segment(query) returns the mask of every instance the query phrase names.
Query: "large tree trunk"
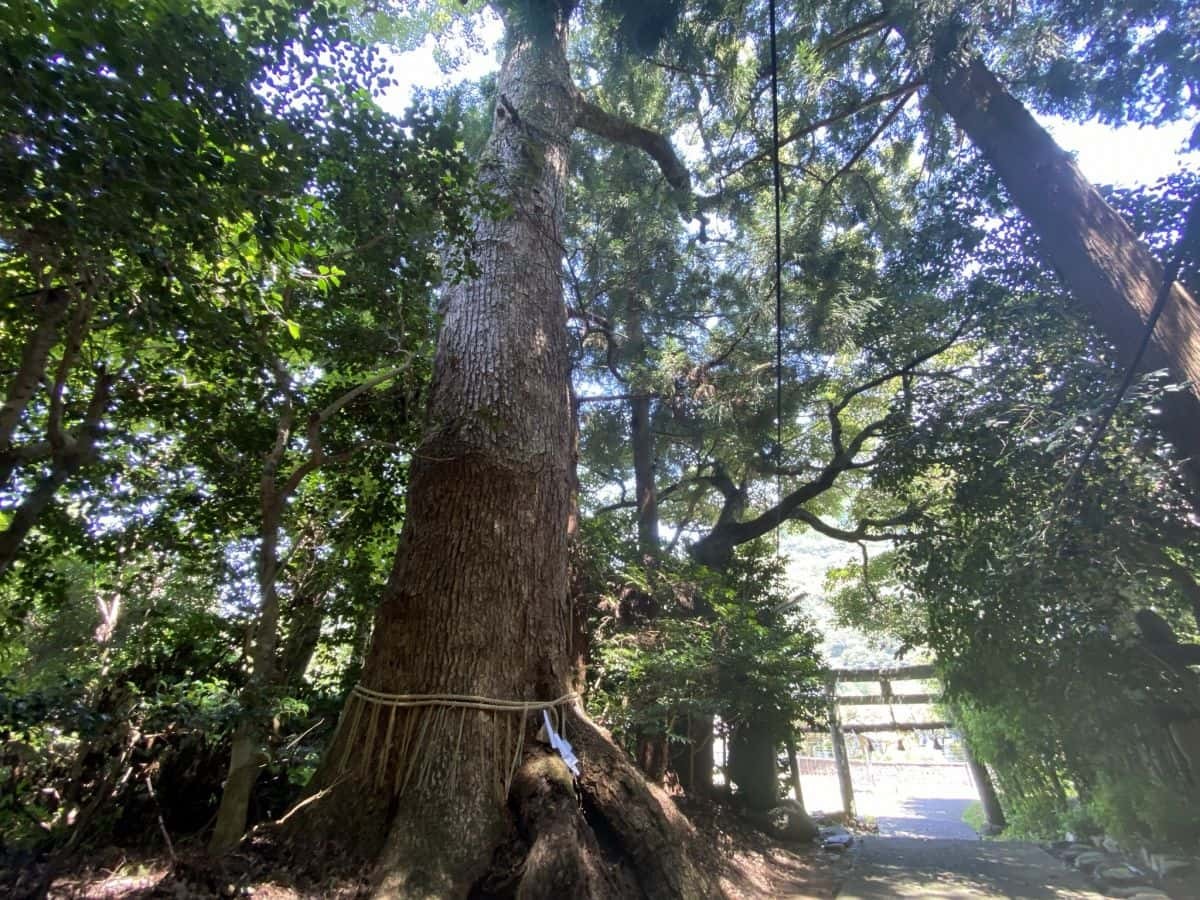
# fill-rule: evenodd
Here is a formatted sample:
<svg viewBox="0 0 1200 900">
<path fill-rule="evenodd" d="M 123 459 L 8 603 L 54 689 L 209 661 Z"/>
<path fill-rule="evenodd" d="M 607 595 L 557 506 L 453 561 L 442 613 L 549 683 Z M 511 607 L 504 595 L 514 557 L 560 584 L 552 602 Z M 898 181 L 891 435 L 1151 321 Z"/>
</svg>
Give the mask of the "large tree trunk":
<svg viewBox="0 0 1200 900">
<path fill-rule="evenodd" d="M 1072 159 L 1001 84 L 977 56 L 962 63 L 944 60 L 934 65 L 928 75 L 932 93 L 995 169 L 1015 203 L 1040 236 L 1042 251 L 1074 296 L 1109 339 L 1121 351 L 1123 364 L 1132 363 L 1164 278 L 1164 268 L 1082 174 Z M 1200 483 L 1200 307 L 1181 284 L 1175 283 L 1142 363 L 1145 370 L 1167 368 L 1175 378 L 1190 385 L 1190 392 L 1172 393 L 1165 398 L 1164 430 L 1185 458 L 1194 483 Z"/>
<path fill-rule="evenodd" d="M 738 798 L 751 811 L 766 811 L 778 805 L 780 799 L 777 769 L 777 741 L 769 728 L 756 723 L 741 723 L 732 729 L 729 744 L 729 776 L 738 789 Z"/>
<path fill-rule="evenodd" d="M 386 695 L 467 695 L 506 701 L 550 701 L 572 690 L 566 541 L 571 489 L 571 420 L 566 323 L 560 273 L 563 210 L 570 139 L 578 111 L 565 57 L 567 11 L 561 10 L 539 29 L 546 7 L 528 7 L 509 17 L 507 54 L 499 77 L 493 128 L 481 165 L 482 176 L 512 210 L 506 217 L 476 224 L 478 277 L 448 290 L 430 400 L 430 425 L 414 458 L 405 529 L 376 622 L 361 685 Z M 315 780 L 316 791 L 288 834 L 294 848 L 337 845 L 353 856 L 376 859 L 378 892 L 387 897 L 461 897 L 473 890 L 507 892 L 502 873 L 511 872 L 520 896 L 613 896 L 623 892 L 601 860 L 561 762 L 536 746 L 537 714 L 410 701 L 399 708 L 357 691 L 348 700 L 336 737 Z M 568 736 L 579 751 L 584 810 L 601 819 L 650 896 L 707 896 L 713 890 L 688 859 L 686 825 L 662 794 L 647 786 L 630 763 L 575 705 L 562 708 Z"/>
</svg>

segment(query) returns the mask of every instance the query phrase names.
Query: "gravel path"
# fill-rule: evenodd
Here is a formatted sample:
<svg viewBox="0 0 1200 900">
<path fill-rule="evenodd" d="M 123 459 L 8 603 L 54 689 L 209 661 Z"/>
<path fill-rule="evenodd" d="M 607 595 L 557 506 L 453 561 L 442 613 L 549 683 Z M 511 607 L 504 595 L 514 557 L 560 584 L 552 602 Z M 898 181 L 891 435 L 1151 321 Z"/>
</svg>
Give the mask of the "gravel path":
<svg viewBox="0 0 1200 900">
<path fill-rule="evenodd" d="M 875 817 L 880 836 L 969 840 L 978 840 L 978 834 L 962 820 L 963 813 L 972 801 L 968 798 L 893 798 L 880 796 L 864 812 Z M 859 804 L 861 809 L 869 804 Z"/>
<path fill-rule="evenodd" d="M 973 898 L 1018 898 L 1022 900 L 1100 900 L 1101 895 L 1089 889 L 1082 876 L 1034 845 L 1024 843 L 881 836 L 870 836 L 862 840 L 854 869 L 837 896 L 843 900 L 893 900 L 897 898 L 927 898 L 931 900 L 969 900 Z"/>
</svg>

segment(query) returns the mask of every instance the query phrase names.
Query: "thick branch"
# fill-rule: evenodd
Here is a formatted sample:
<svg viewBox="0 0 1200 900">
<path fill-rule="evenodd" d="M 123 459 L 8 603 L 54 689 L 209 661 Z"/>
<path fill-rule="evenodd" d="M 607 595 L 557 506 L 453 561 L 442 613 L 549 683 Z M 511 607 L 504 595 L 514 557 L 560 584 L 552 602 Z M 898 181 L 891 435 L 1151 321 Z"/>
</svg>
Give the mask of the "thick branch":
<svg viewBox="0 0 1200 900">
<path fill-rule="evenodd" d="M 14 511 L 8 526 L 0 535 L 0 574 L 4 573 L 12 564 L 27 535 L 53 500 L 59 488 L 81 468 L 95 460 L 95 445 L 100 433 L 101 420 L 111 401 L 111 391 L 115 376 L 102 368 L 99 372 L 84 420 L 78 431 L 78 439 L 65 452 L 54 455 L 50 473 L 42 480 Z"/>
<path fill-rule="evenodd" d="M 606 111 L 581 96 L 579 99 L 577 125 L 582 128 L 600 137 L 640 149 L 649 155 L 658 165 L 663 175 L 671 186 L 679 191 L 690 192 L 691 186 L 690 174 L 675 152 L 668 139 L 664 136 Z"/>
<path fill-rule="evenodd" d="M 62 356 L 56 369 L 55 379 L 50 392 L 50 400 L 47 424 L 47 437 L 55 452 L 62 452 L 67 445 L 68 435 L 63 428 L 64 406 L 63 395 L 67 380 L 79 359 L 90 316 L 90 298 L 86 296 L 80 300 L 70 323 Z"/>
<path fill-rule="evenodd" d="M 909 377 L 917 367 L 947 350 L 957 341 L 969 320 L 962 322 L 946 340 L 919 354 L 903 365 L 871 378 L 849 390 L 836 402 L 828 405 L 833 456 L 812 479 L 782 498 L 775 506 L 749 521 L 737 521 L 744 508 L 736 509 L 730 502 L 732 482 L 717 469 L 708 481 L 727 498 L 720 518 L 709 534 L 692 546 L 692 554 L 698 561 L 714 567 L 723 565 L 735 547 L 768 533 L 790 518 L 802 519 L 819 531 L 823 525 L 829 534 L 833 526 L 807 520 L 803 506 L 832 487 L 843 472 L 861 469 L 872 464 L 874 459 L 865 463 L 855 461 L 867 441 L 877 436 L 904 415 L 899 413 L 890 414 L 863 427 L 847 442 L 840 415 L 855 398 L 894 379 Z M 844 532 L 847 540 L 873 539 L 857 532 Z M 903 524 L 903 522 L 868 522 L 863 525 Z M 735 508 L 737 515 L 728 515 Z"/>
<path fill-rule="evenodd" d="M 720 463 L 714 462 L 712 466 L 713 471 L 711 475 L 699 477 L 695 480 L 711 485 L 722 494 L 724 501 L 721 511 L 718 517 L 717 528 L 736 522 L 745 510 L 748 500 L 747 493 L 744 486 L 740 486 L 734 483 Z"/>
<path fill-rule="evenodd" d="M 890 17 L 886 10 L 853 24 L 819 42 L 816 49 L 818 53 L 828 53 L 842 46 L 852 43 L 876 33 L 888 26 Z"/>
<path fill-rule="evenodd" d="M 9 448 L 17 424 L 44 374 L 48 356 L 56 340 L 58 327 L 69 306 L 69 296 L 66 290 L 56 288 L 45 292 L 37 306 L 38 318 L 37 324 L 25 343 L 17 371 L 10 383 L 4 404 L 0 408 L 0 448 Z"/>
<path fill-rule="evenodd" d="M 847 542 L 882 541 L 895 541 L 904 539 L 907 535 L 903 532 L 878 531 L 878 529 L 910 524 L 917 518 L 918 511 L 912 510 L 888 519 L 864 519 L 859 521 L 853 530 L 846 530 L 829 524 L 806 509 L 800 508 L 793 511 L 790 518 L 803 522 L 824 535 Z"/>
</svg>

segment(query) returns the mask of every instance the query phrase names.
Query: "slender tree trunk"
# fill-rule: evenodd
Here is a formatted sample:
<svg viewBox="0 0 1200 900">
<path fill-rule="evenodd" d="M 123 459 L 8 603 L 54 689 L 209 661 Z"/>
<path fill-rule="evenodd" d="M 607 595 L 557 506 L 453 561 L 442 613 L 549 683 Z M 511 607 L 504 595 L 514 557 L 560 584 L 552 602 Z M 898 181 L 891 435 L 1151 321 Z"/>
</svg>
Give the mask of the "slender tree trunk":
<svg viewBox="0 0 1200 900">
<path fill-rule="evenodd" d="M 687 740 L 670 744 L 671 767 L 684 790 L 688 793 L 697 796 L 712 796 L 714 789 L 713 773 L 715 764 L 714 753 L 714 721 L 712 715 L 693 715 L 687 721 Z"/>
<path fill-rule="evenodd" d="M 851 766 L 841 726 L 836 699 L 836 687 L 831 683 L 829 693 L 830 697 L 829 716 L 831 741 L 835 765 L 838 777 L 843 811 L 850 820 L 856 818 L 857 814 Z"/>
<path fill-rule="evenodd" d="M 806 810 L 804 803 L 800 770 L 797 750 L 794 737 L 789 735 L 786 741 L 786 749 L 788 757 L 789 769 L 794 798 L 801 808 Z"/>
<path fill-rule="evenodd" d="M 1040 236 L 1043 253 L 1079 303 L 1122 354 L 1123 364 L 1132 362 L 1164 277 L 1164 269 L 1124 220 L 1086 179 L 1072 159 L 1002 85 L 977 56 L 963 63 L 941 60 L 929 71 L 929 89 L 995 169 L 1015 203 Z M 1191 389 L 1166 396 L 1163 426 L 1182 457 L 1188 458 L 1192 480 L 1200 479 L 1200 306 L 1183 286 L 1175 282 L 1144 359 L 1144 370 L 1165 368 Z"/>
<path fill-rule="evenodd" d="M 453 286 L 447 293 L 430 398 L 430 424 L 412 467 L 406 523 L 392 574 L 379 610 L 361 685 L 386 695 L 469 695 L 506 701 L 546 701 L 571 691 L 574 673 L 569 650 L 567 535 L 571 490 L 571 425 L 566 318 L 561 285 L 562 225 L 570 141 L 579 111 L 565 56 L 567 9 L 529 7 L 507 17 L 507 53 L 499 75 L 493 129 L 480 166 L 482 177 L 512 210 L 508 217 L 476 223 L 478 278 Z M 388 707 L 354 693 L 315 781 L 315 793 L 289 833 L 293 847 L 337 845 L 354 856 L 376 859 L 378 894 L 390 897 L 460 897 L 475 889 L 534 897 L 616 896 L 620 892 L 583 818 L 563 761 L 539 749 L 529 753 L 513 778 L 523 747 L 535 747 L 540 716 L 498 710 L 427 705 Z M 575 706 L 564 709 L 566 734 L 579 752 L 584 806 L 605 823 L 650 896 L 708 896 L 713 889 L 688 859 L 687 826 L 663 794 L 649 787 L 626 757 Z M 523 847 L 523 863 L 505 867 L 499 848 Z M 507 887 L 497 881 L 503 868 L 512 877 Z"/>
<path fill-rule="evenodd" d="M 651 424 L 651 398 L 646 394 L 641 371 L 646 364 L 646 345 L 642 317 L 642 299 L 634 292 L 629 292 L 626 304 L 626 322 L 627 338 L 622 349 L 633 373 L 630 379 L 633 396 L 629 402 L 630 414 L 630 437 L 633 456 L 637 510 L 636 519 L 640 562 L 647 566 L 653 580 L 653 571 L 660 552 L 659 525 L 655 476 L 655 444 Z M 638 764 L 649 779 L 657 783 L 663 783 L 670 763 L 668 740 L 665 728 L 639 729 L 636 738 Z"/>
<path fill-rule="evenodd" d="M 580 438 L 578 416 L 573 414 L 571 424 L 571 454 L 570 459 L 571 487 L 567 531 L 570 565 L 568 574 L 569 586 L 568 602 L 571 612 L 568 654 L 572 671 L 571 689 L 581 694 L 586 690 L 587 670 L 591 652 L 591 635 L 589 627 L 591 608 L 584 572 L 585 566 L 579 536 L 580 519 L 578 466 Z M 577 412 L 579 406 L 572 386 L 570 391 L 572 412 Z"/>
<path fill-rule="evenodd" d="M 657 496 L 655 481 L 655 453 L 654 438 L 651 428 L 651 398 L 644 393 L 645 385 L 636 377 L 630 380 L 635 394 L 630 402 L 631 443 L 633 452 L 639 552 L 645 557 L 654 559 L 659 551 Z M 636 371 L 645 365 L 645 338 L 642 320 L 642 300 L 631 292 L 627 305 L 627 323 L 628 337 L 625 348 L 627 357 Z"/>
<path fill-rule="evenodd" d="M 209 842 L 209 852 L 216 855 L 228 852 L 240 842 L 245 831 L 252 794 L 260 770 L 268 758 L 265 749 L 267 732 L 266 721 L 268 694 L 274 680 L 279 610 L 277 586 L 279 534 L 284 500 L 275 489 L 276 469 L 287 439 L 287 429 L 281 429 L 280 453 L 269 459 L 264 471 L 262 487 L 259 562 L 259 609 L 250 655 L 251 669 L 239 699 L 241 711 L 232 739 L 230 762 L 213 832 Z"/>
<path fill-rule="evenodd" d="M 988 833 L 999 834 L 1008 826 L 991 776 L 985 765 L 981 763 L 964 743 L 963 748 L 966 762 L 984 810 Z"/>
</svg>

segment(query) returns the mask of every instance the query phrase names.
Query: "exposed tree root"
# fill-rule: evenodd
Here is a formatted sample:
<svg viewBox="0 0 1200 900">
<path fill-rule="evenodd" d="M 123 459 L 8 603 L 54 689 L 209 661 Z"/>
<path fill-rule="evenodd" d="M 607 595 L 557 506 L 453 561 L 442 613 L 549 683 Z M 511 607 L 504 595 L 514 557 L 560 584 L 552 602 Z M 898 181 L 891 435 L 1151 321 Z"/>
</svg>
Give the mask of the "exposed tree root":
<svg viewBox="0 0 1200 900">
<path fill-rule="evenodd" d="M 293 862 L 320 867 L 325 860 L 357 856 L 362 865 L 374 867 L 375 897 L 570 898 L 604 900 L 642 896 L 650 899 L 719 897 L 719 888 L 696 863 L 695 830 L 663 790 L 651 785 L 607 733 L 577 711 L 567 714 L 567 733 L 580 758 L 581 776 L 574 780 L 562 759 L 532 737 L 533 719 L 526 753 L 510 789 L 507 808 L 496 809 L 496 828 L 464 830 L 483 837 L 473 848 L 452 844 L 438 838 L 459 823 L 455 804 L 465 803 L 464 817 L 479 817 L 479 795 L 462 796 L 462 784 L 452 796 L 401 795 L 383 808 L 379 793 L 352 776 L 295 813 L 281 836 Z"/>
<path fill-rule="evenodd" d="M 570 738 L 580 757 L 581 775 L 575 783 L 562 759 L 539 749 L 528 755 L 513 785 L 509 800 L 516 818 L 516 828 L 527 849 L 513 895 L 522 898 L 625 898 L 640 895 L 651 899 L 719 897 L 719 889 L 696 864 L 694 856 L 695 831 L 662 790 L 650 784 L 607 734 L 585 717 L 573 713 L 570 719 Z M 497 886 L 502 880 L 494 870 L 491 883 Z"/>
<path fill-rule="evenodd" d="M 580 783 L 586 799 L 611 831 L 623 854 L 629 859 L 646 896 L 650 898 L 700 898 L 720 895 L 718 889 L 694 862 L 695 830 L 663 790 L 648 782 L 607 733 L 586 717 L 573 716 L 570 738 L 579 756 L 582 770 Z"/>
</svg>

